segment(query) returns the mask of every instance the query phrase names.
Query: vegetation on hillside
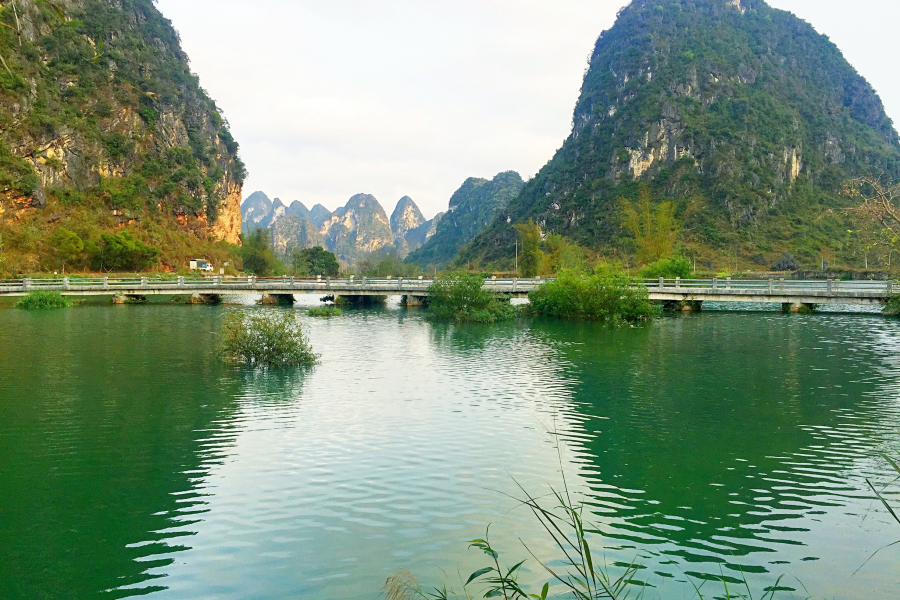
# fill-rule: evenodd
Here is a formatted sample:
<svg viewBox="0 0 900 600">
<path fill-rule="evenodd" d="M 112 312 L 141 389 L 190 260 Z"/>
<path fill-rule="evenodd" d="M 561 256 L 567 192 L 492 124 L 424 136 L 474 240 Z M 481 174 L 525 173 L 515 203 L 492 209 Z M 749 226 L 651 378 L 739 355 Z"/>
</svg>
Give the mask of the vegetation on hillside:
<svg viewBox="0 0 900 600">
<path fill-rule="evenodd" d="M 656 313 L 646 288 L 639 285 L 618 266 L 610 265 L 599 265 L 592 274 L 581 271 L 562 271 L 555 280 L 541 285 L 528 294 L 532 312 L 539 315 L 578 320 L 595 320 L 614 324 L 633 323 L 651 319 Z"/>
<path fill-rule="evenodd" d="M 284 266 L 272 250 L 269 232 L 263 229 L 252 229 L 248 235 L 242 235 L 242 245 L 240 249 L 240 255 L 245 272 L 249 272 L 262 277 L 280 274 L 284 272 Z"/>
<path fill-rule="evenodd" d="M 499 173 L 491 180 L 476 178 L 470 178 L 454 193 L 450 200 L 448 212 L 443 215 L 437 225 L 434 235 L 419 249 L 411 253 L 405 261 L 425 267 L 434 266 L 442 267 L 450 263 L 464 245 L 468 243 L 486 228 L 492 221 L 495 215 L 520 193 L 524 184 L 519 174 L 513 171 Z"/>
<path fill-rule="evenodd" d="M 136 241 L 158 249 L 161 264 L 177 269 L 191 257 L 215 255 L 227 262 L 233 251 L 210 240 L 226 198 L 237 195 L 246 172 L 237 154 L 239 148 L 214 102 L 208 98 L 190 68 L 175 31 L 150 0 L 74 0 L 56 5 L 49 2 L 4 2 L 0 9 L 0 46 L 6 66 L 0 69 L 0 233 L 5 241 L 3 270 L 14 273 L 65 268 L 92 268 L 92 256 L 103 243 L 102 235 L 117 235 L 123 227 Z M 81 250 L 71 232 L 85 245 Z M 77 255 L 74 263 L 64 255 Z"/>
<path fill-rule="evenodd" d="M 502 298 L 484 288 L 484 279 L 479 275 L 457 271 L 438 278 L 429 288 L 428 307 L 431 315 L 434 319 L 453 321 L 459 323 L 471 322 L 476 323 L 492 323 L 498 321 L 513 319 L 518 316 L 518 310 L 509 304 L 508 299 Z"/>
<path fill-rule="evenodd" d="M 598 39 L 575 111 L 573 131 L 557 154 L 461 255 L 457 263 L 510 269 L 514 259 L 515 225 L 533 219 L 545 234 L 560 234 L 581 245 L 617 255 L 629 263 L 637 252 L 634 231 L 619 199 L 624 198 L 640 213 L 642 184 L 650 190 L 656 216 L 685 226 L 678 243 L 694 248 L 700 264 L 711 270 L 736 265 L 770 265 L 787 252 L 806 265 L 819 264 L 823 255 L 843 264 L 864 265 L 864 253 L 849 215 L 840 211 L 854 202 L 841 193 L 844 180 L 877 171 L 894 181 L 900 174 L 900 146 L 894 128 L 873 88 L 850 66 L 833 43 L 793 15 L 770 7 L 761 0 L 742 0 L 743 10 L 719 0 L 634 2 L 620 12 L 616 25 Z M 646 253 L 637 263 L 657 260 Z"/>
<path fill-rule="evenodd" d="M 251 366 L 270 367 L 299 366 L 315 364 L 319 357 L 313 352 L 294 311 L 272 309 L 248 311 L 238 310 L 229 312 L 223 320 L 220 335 L 220 355 L 227 361 Z"/>
</svg>

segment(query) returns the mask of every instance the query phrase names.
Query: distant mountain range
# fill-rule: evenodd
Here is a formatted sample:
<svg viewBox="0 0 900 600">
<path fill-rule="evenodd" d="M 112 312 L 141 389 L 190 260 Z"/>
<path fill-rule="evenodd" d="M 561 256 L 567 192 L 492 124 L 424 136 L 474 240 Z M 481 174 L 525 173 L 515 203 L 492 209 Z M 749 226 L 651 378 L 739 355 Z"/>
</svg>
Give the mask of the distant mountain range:
<svg viewBox="0 0 900 600">
<path fill-rule="evenodd" d="M 242 233 L 247 234 L 256 229 L 269 230 L 274 250 L 282 256 L 290 256 L 295 249 L 323 246 L 343 261 L 350 262 L 362 256 L 375 252 L 394 252 L 401 258 L 405 258 L 411 250 L 419 249 L 434 233 L 441 214 L 427 221 L 413 200 L 407 196 L 399 201 L 390 219 L 382 206 L 374 196 L 366 194 L 355 195 L 343 206 L 332 212 L 318 203 L 310 210 L 301 201 L 293 201 L 288 207 L 278 198 L 271 200 L 264 192 L 258 191 L 250 195 L 242 205 Z"/>
<path fill-rule="evenodd" d="M 400 258 L 422 266 L 446 266 L 459 251 L 490 224 L 495 215 L 520 193 L 524 183 L 518 173 L 510 171 L 498 174 L 493 180 L 470 178 L 451 196 L 448 212 L 438 214 L 431 220 L 426 219 L 412 198 L 405 196 L 399 200 L 390 218 L 374 195 L 356 194 L 343 206 L 331 213 L 319 203 L 309 210 L 301 201 L 293 201 L 288 207 L 278 198 L 272 200 L 262 191 L 253 192 L 241 205 L 242 231 L 245 235 L 256 229 L 269 230 L 274 251 L 283 256 L 290 256 L 294 250 L 322 245 L 346 263 L 375 252 L 394 253 Z"/>
</svg>

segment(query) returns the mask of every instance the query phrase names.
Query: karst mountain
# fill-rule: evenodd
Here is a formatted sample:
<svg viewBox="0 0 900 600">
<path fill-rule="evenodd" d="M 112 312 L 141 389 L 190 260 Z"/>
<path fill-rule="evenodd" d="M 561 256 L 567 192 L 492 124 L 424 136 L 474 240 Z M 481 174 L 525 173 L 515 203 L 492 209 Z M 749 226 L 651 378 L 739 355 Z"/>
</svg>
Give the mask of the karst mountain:
<svg viewBox="0 0 900 600">
<path fill-rule="evenodd" d="M 826 248 L 849 247 L 849 234 L 840 211 L 850 202 L 841 192 L 846 179 L 872 172 L 893 181 L 900 173 L 900 147 L 895 129 L 874 89 L 847 61 L 833 42 L 793 14 L 773 8 L 761 0 L 636 0 L 620 11 L 615 25 L 598 37 L 574 112 L 572 132 L 552 159 L 495 218 L 490 227 L 465 248 L 457 261 L 511 266 L 516 233 L 511 225 L 533 219 L 545 233 L 559 233 L 579 243 L 626 257 L 631 251 L 622 224 L 619 198 L 636 199 L 640 184 L 648 187 L 657 201 L 673 200 L 684 227 L 681 243 L 712 265 L 716 256 L 755 257 L 760 264 L 770 264 L 787 251 L 810 263 Z"/>
</svg>

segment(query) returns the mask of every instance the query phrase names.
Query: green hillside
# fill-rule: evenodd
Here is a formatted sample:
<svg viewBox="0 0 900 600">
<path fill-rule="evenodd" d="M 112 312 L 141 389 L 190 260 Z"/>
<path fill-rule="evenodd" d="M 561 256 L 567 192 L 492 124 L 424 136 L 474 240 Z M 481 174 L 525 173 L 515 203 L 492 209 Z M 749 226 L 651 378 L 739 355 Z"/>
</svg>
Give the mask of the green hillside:
<svg viewBox="0 0 900 600">
<path fill-rule="evenodd" d="M 841 186 L 848 177 L 873 172 L 892 178 L 900 174 L 900 147 L 897 134 L 875 91 L 852 67 L 833 43 L 795 15 L 771 8 L 761 0 L 637 0 L 621 11 L 616 23 L 598 39 L 574 113 L 572 133 L 554 157 L 463 254 L 459 260 L 509 267 L 515 233 L 511 225 L 533 219 L 541 228 L 626 260 L 633 255 L 633 244 L 623 229 L 619 198 L 637 199 L 639 183 L 648 185 L 657 201 L 674 200 L 684 229 L 678 243 L 709 268 L 771 263 L 788 251 L 809 265 L 825 254 L 847 264 L 862 264 L 863 246 L 843 212 L 828 212 L 848 205 Z"/>
<path fill-rule="evenodd" d="M 410 254 L 406 261 L 425 267 L 431 265 L 445 265 L 451 261 L 464 246 L 490 225 L 497 213 L 519 194 L 524 183 L 519 174 L 513 171 L 498 173 L 492 180 L 477 178 L 469 178 L 450 198 L 448 211 L 439 219 L 435 232 L 421 248 Z"/>
<path fill-rule="evenodd" d="M 13 273 L 55 269 L 108 268 L 104 258 L 110 239 L 123 233 L 159 251 L 160 269 L 177 269 L 192 255 L 203 255 L 222 261 L 234 254 L 229 246 L 215 241 L 239 242 L 241 187 L 246 171 L 238 156 L 238 147 L 214 102 L 206 94 L 190 69 L 176 32 L 150 0 L 70 0 L 54 3 L 22 0 L 0 7 L 0 107 L 0 272 Z"/>
</svg>

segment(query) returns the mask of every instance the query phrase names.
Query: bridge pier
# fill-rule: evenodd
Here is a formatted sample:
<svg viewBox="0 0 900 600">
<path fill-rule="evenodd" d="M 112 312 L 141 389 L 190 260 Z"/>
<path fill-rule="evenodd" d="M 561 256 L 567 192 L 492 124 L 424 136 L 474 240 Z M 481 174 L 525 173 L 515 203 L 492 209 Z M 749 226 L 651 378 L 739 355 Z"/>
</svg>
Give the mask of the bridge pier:
<svg viewBox="0 0 900 600">
<path fill-rule="evenodd" d="M 261 299 L 258 303 L 265 306 L 278 306 L 289 307 L 294 305 L 295 301 L 295 297 L 291 294 L 276 294 L 264 293 Z"/>
<path fill-rule="evenodd" d="M 335 295 L 335 306 L 367 307 L 386 304 L 387 296 L 365 295 Z"/>
<path fill-rule="evenodd" d="M 668 311 L 685 313 L 700 312 L 702 308 L 703 301 L 689 300 L 685 300 L 681 301 L 667 301 L 663 303 L 664 309 Z"/>
<path fill-rule="evenodd" d="M 795 303 L 782 303 L 782 313 L 805 314 L 810 314 L 814 312 L 816 308 L 816 304 L 802 303 L 797 302 Z"/>
<path fill-rule="evenodd" d="M 202 305 L 219 305 L 222 301 L 221 295 L 217 294 L 207 294 L 195 293 L 191 295 L 189 304 Z"/>
<path fill-rule="evenodd" d="M 427 296 L 415 295 L 404 295 L 401 299 L 401 305 L 408 307 L 423 306 L 427 305 Z"/>
<path fill-rule="evenodd" d="M 147 304 L 147 297 L 142 295 L 127 295 L 117 294 L 113 296 L 112 303 L 115 305 L 138 304 Z"/>
</svg>

